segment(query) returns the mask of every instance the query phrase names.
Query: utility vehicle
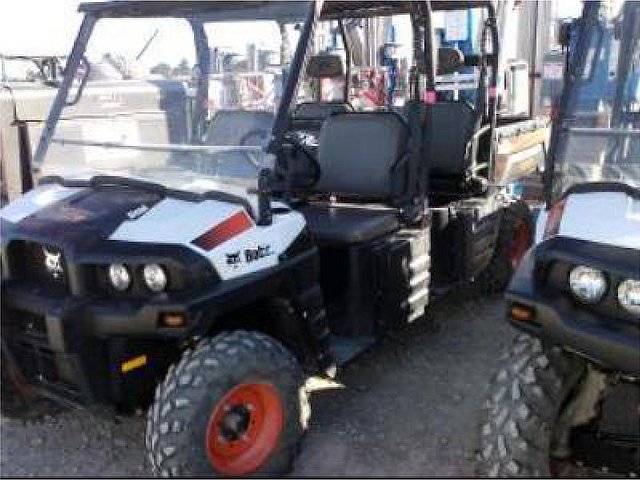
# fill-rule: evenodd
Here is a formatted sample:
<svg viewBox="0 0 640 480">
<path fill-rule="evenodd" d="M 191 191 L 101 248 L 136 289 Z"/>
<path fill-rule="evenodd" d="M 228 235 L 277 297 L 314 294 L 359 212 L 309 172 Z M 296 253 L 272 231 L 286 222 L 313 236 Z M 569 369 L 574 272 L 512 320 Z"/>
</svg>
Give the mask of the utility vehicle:
<svg viewBox="0 0 640 480">
<path fill-rule="evenodd" d="M 497 31 L 492 2 L 250 2 L 124 1 L 82 4 L 85 15 L 32 164 L 40 185 L 2 210 L 2 344 L 3 394 L 40 395 L 73 405 L 107 402 L 123 410 L 149 405 L 146 444 L 150 464 L 155 474 L 196 476 L 283 473 L 290 467 L 306 424 L 308 405 L 303 382 L 305 374 L 329 372 L 375 343 L 385 332 L 422 317 L 426 306 L 456 284 L 475 279 L 499 289 L 531 243 L 528 208 L 508 196 L 493 177 L 498 121 L 496 114 Z M 343 19 L 405 15 L 413 30 L 410 96 L 401 112 L 384 110 L 355 112 L 347 102 L 323 102 L 316 88 L 302 88 L 327 78 L 343 76 L 346 90 L 350 82 L 351 44 L 344 34 Z M 118 41 L 112 34 L 127 26 L 144 34 L 148 19 L 159 19 L 171 40 L 164 51 L 195 45 L 193 102 L 181 91 L 160 90 L 123 110 L 123 92 L 115 87 L 84 99 L 86 53 L 94 37 Z M 432 30 L 435 10 L 480 8 L 484 13 L 479 51 L 465 56 L 453 48 L 439 49 Z M 216 46 L 247 48 L 247 36 L 254 42 L 245 61 L 236 61 L 217 83 L 229 88 L 218 97 L 244 108 L 225 108 L 209 114 L 209 69 Z M 451 74 L 463 68 L 473 68 L 478 78 L 462 101 L 454 90 L 437 91 L 436 74 Z M 345 62 L 316 44 L 313 33 L 334 24 L 343 35 Z M 253 54 L 265 40 L 280 42 L 280 59 Z M 266 93 L 267 84 L 235 78 L 279 77 L 284 84 Z M 96 117 L 89 108 L 115 113 Z M 247 93 L 245 88 L 261 88 L 260 96 Z M 187 37 L 180 37 L 177 27 L 187 28 Z M 117 28 L 99 33 L 101 24 Z M 267 102 L 257 109 L 254 98 Z"/>
<path fill-rule="evenodd" d="M 584 13 L 576 25 L 577 38 L 570 52 L 569 66 L 553 132 L 545 179 L 547 207 L 538 219 L 535 246 L 525 255 L 506 292 L 508 321 L 522 331 L 505 357 L 493 380 L 481 429 L 481 473 L 496 476 L 586 475 L 578 467 L 587 468 L 587 476 L 616 473 L 624 476 L 640 474 L 640 81 L 640 3 L 626 1 L 615 19 L 607 18 L 599 2 L 585 2 Z M 594 74 L 606 67 L 614 88 Z M 600 87 L 598 96 L 593 82 Z"/>
</svg>

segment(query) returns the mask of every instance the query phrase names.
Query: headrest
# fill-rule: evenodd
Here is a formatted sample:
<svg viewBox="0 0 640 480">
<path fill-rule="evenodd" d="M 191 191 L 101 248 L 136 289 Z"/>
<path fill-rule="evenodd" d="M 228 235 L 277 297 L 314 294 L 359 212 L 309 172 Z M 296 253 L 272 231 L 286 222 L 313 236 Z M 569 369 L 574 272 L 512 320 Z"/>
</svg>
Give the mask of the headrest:
<svg viewBox="0 0 640 480">
<path fill-rule="evenodd" d="M 344 71 L 342 58 L 338 55 L 324 54 L 316 55 L 309 58 L 306 68 L 307 75 L 312 78 L 325 78 L 340 77 L 345 75 Z"/>
<path fill-rule="evenodd" d="M 459 48 L 445 47 L 440 47 L 438 50 L 438 62 L 437 75 L 445 75 L 457 72 L 465 65 L 464 53 Z"/>
<path fill-rule="evenodd" d="M 344 102 L 302 102 L 304 103 L 298 104 L 294 112 L 294 118 L 298 120 L 323 120 L 333 113 L 345 113 L 353 111 L 353 107 L 349 104 Z"/>
</svg>

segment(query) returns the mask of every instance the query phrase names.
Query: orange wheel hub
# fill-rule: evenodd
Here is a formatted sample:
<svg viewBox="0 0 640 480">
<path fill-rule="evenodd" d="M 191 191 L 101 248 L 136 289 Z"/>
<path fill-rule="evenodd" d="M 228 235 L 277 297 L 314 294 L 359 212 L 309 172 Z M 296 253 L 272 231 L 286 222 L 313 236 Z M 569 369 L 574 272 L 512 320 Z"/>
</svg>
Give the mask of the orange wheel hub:
<svg viewBox="0 0 640 480">
<path fill-rule="evenodd" d="M 255 472 L 267 459 L 276 447 L 283 425 L 283 405 L 277 390 L 271 384 L 245 383 L 232 388 L 220 399 L 213 409 L 208 422 L 206 434 L 206 449 L 209 460 L 214 469 L 222 475 L 233 476 L 241 476 Z"/>
<path fill-rule="evenodd" d="M 522 258 L 530 246 L 531 238 L 531 229 L 527 222 L 521 219 L 516 225 L 509 254 L 509 258 L 513 269 L 515 270 L 518 266 Z"/>
</svg>

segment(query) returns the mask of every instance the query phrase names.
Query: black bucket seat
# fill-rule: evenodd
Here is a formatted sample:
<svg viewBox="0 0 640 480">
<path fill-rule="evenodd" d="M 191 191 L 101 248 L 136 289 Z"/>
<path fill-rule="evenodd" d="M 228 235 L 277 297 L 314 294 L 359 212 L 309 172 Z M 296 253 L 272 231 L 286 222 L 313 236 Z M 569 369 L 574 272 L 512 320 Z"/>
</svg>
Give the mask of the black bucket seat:
<svg viewBox="0 0 640 480">
<path fill-rule="evenodd" d="M 327 118 L 321 129 L 317 161 L 320 168 L 320 176 L 312 191 L 324 200 L 315 200 L 301 207 L 309 228 L 320 244 L 351 244 L 365 242 L 392 232 L 399 228 L 398 203 L 407 189 L 408 129 L 401 116 L 392 112 L 355 113 L 333 114 Z"/>
</svg>

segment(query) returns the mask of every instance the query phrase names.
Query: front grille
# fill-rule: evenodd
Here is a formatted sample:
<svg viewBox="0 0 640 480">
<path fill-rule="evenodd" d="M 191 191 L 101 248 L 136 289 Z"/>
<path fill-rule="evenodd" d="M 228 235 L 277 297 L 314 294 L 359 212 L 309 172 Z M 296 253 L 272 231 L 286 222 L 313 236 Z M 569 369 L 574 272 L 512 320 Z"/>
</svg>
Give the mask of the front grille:
<svg viewBox="0 0 640 480">
<path fill-rule="evenodd" d="M 40 386 L 50 393 L 72 400 L 80 399 L 80 389 L 71 381 L 62 377 L 60 369 L 62 358 L 54 353 L 49 346 L 47 332 L 46 321 L 44 316 L 6 308 L 3 310 L 2 327 L 2 335 L 11 354 L 27 383 Z"/>
<path fill-rule="evenodd" d="M 48 296 L 66 296 L 69 292 L 68 268 L 63 252 L 60 248 L 35 242 L 25 241 L 12 241 L 8 248 L 8 255 L 12 279 L 32 287 L 37 291 L 41 290 Z"/>
</svg>

